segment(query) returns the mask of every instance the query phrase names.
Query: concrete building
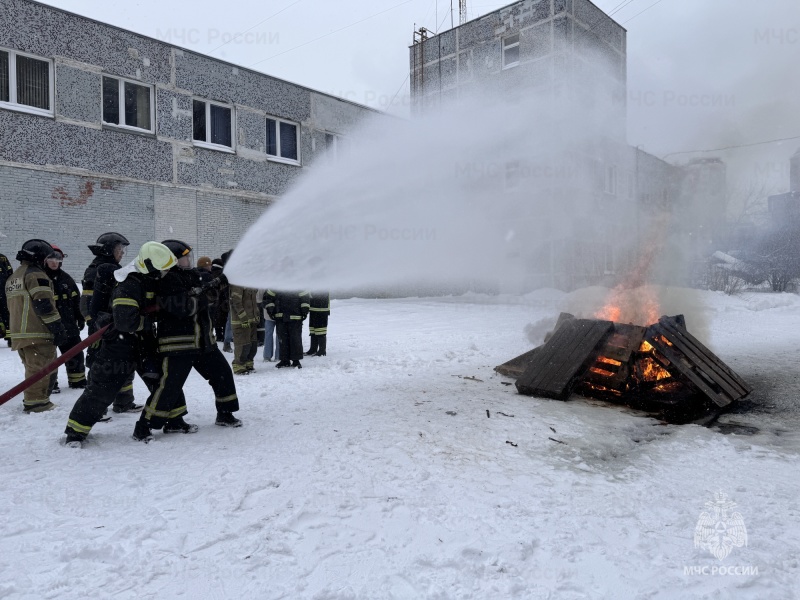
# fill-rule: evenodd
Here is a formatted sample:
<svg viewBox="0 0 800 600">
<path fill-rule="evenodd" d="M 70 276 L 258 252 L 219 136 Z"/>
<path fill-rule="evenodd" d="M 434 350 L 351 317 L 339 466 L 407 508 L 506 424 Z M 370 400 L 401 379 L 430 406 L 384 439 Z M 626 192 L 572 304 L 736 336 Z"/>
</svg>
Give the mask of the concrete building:
<svg viewBox="0 0 800 600">
<path fill-rule="evenodd" d="M 2 0 L 0 15 L 0 252 L 13 256 L 24 240 L 38 236 L 60 245 L 69 256 L 64 267 L 78 275 L 91 257 L 86 245 L 106 230 L 118 230 L 131 240 L 133 253 L 147 239 L 180 238 L 194 245 L 198 255 L 216 256 L 234 245 L 247 227 L 332 145 L 366 117 L 377 114 L 374 110 L 336 97 L 29 0 Z"/>
<path fill-rule="evenodd" d="M 567 289 L 594 284 L 614 285 L 629 266 L 636 264 L 642 246 L 652 243 L 677 244 L 688 263 L 713 252 L 721 227 L 725 225 L 726 195 L 725 164 L 718 159 L 695 160 L 684 166 L 675 165 L 627 144 L 627 58 L 625 29 L 588 0 L 521 0 L 435 36 L 419 28 L 410 49 L 410 74 L 413 111 L 417 116 L 488 90 L 494 97 L 509 98 L 522 110 L 535 111 L 539 120 L 549 119 L 576 141 L 568 152 L 551 156 L 550 160 L 570 175 L 548 191 L 554 204 L 565 207 L 565 217 L 574 229 L 557 241 L 550 240 L 533 250 L 529 287 L 548 285 Z M 687 283 L 692 280 L 691 269 L 685 275 L 663 270 L 659 276 L 664 283 Z M 541 229 L 532 225 L 528 229 L 535 240 Z M 539 113 L 544 99 L 548 114 Z M 633 240 L 628 248 L 619 240 Z M 542 157 L 535 157 L 534 164 L 545 162 Z M 520 157 L 522 165 L 532 157 Z"/>
</svg>

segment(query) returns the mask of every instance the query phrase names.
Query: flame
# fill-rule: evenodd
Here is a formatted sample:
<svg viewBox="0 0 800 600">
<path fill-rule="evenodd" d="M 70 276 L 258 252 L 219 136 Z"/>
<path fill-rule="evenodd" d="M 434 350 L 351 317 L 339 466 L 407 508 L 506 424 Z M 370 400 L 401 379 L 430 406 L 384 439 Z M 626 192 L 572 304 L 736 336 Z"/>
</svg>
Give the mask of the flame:
<svg viewBox="0 0 800 600">
<path fill-rule="evenodd" d="M 654 348 L 650 343 L 645 340 L 644 340 L 641 345 L 639 351 L 642 352 L 649 352 L 653 350 Z"/>
<path fill-rule="evenodd" d="M 595 318 L 617 322 L 624 322 L 646 326 L 658 321 L 660 314 L 660 307 L 655 289 L 651 286 L 643 286 L 631 289 L 620 285 L 613 289 L 605 305 L 594 314 Z"/>
<path fill-rule="evenodd" d="M 641 376 L 642 380 L 647 382 L 658 381 L 665 379 L 670 378 L 671 374 L 667 370 L 662 367 L 653 359 L 649 357 L 646 357 L 640 360 L 639 365 L 641 369 Z"/>
</svg>

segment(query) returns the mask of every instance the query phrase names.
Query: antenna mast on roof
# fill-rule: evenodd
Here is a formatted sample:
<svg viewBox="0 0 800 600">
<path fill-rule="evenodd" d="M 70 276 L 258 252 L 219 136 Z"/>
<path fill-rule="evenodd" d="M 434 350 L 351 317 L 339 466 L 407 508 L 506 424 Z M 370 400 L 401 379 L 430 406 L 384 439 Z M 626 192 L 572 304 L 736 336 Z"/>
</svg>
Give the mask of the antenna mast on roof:
<svg viewBox="0 0 800 600">
<path fill-rule="evenodd" d="M 463 24 L 467 22 L 467 0 L 459 0 L 459 8 L 460 24 Z"/>
</svg>

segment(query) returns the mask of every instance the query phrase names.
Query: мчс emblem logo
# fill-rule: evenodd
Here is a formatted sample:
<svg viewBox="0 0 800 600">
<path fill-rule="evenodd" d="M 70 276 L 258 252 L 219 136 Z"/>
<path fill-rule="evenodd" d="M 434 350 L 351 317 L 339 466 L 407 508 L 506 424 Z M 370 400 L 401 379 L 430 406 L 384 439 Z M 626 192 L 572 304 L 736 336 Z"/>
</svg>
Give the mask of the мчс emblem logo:
<svg viewBox="0 0 800 600">
<path fill-rule="evenodd" d="M 694 538 L 694 547 L 707 550 L 714 556 L 721 561 L 727 557 L 734 547 L 747 546 L 747 532 L 742 515 L 738 512 L 730 512 L 737 504 L 729 500 L 726 494 L 719 492 L 715 495 L 715 500 L 704 504 L 710 511 L 702 512 L 695 527 Z"/>
</svg>

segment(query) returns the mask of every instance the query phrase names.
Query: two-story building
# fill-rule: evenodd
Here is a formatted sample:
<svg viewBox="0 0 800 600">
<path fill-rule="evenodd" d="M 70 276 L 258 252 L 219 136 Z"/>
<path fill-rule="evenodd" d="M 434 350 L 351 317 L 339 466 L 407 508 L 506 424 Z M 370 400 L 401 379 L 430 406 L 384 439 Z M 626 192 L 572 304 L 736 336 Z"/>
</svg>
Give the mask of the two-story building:
<svg viewBox="0 0 800 600">
<path fill-rule="evenodd" d="M 86 246 L 104 231 L 115 230 L 130 238 L 134 252 L 143 241 L 178 237 L 194 245 L 197 254 L 215 256 L 234 246 L 247 227 L 329 148 L 337 146 L 363 118 L 379 114 L 367 107 L 119 28 L 29 0 L 3 0 L 0 9 L 0 252 L 13 256 L 25 239 L 42 238 L 59 245 L 69 256 L 65 268 L 79 270 L 92 258 Z"/>
</svg>

